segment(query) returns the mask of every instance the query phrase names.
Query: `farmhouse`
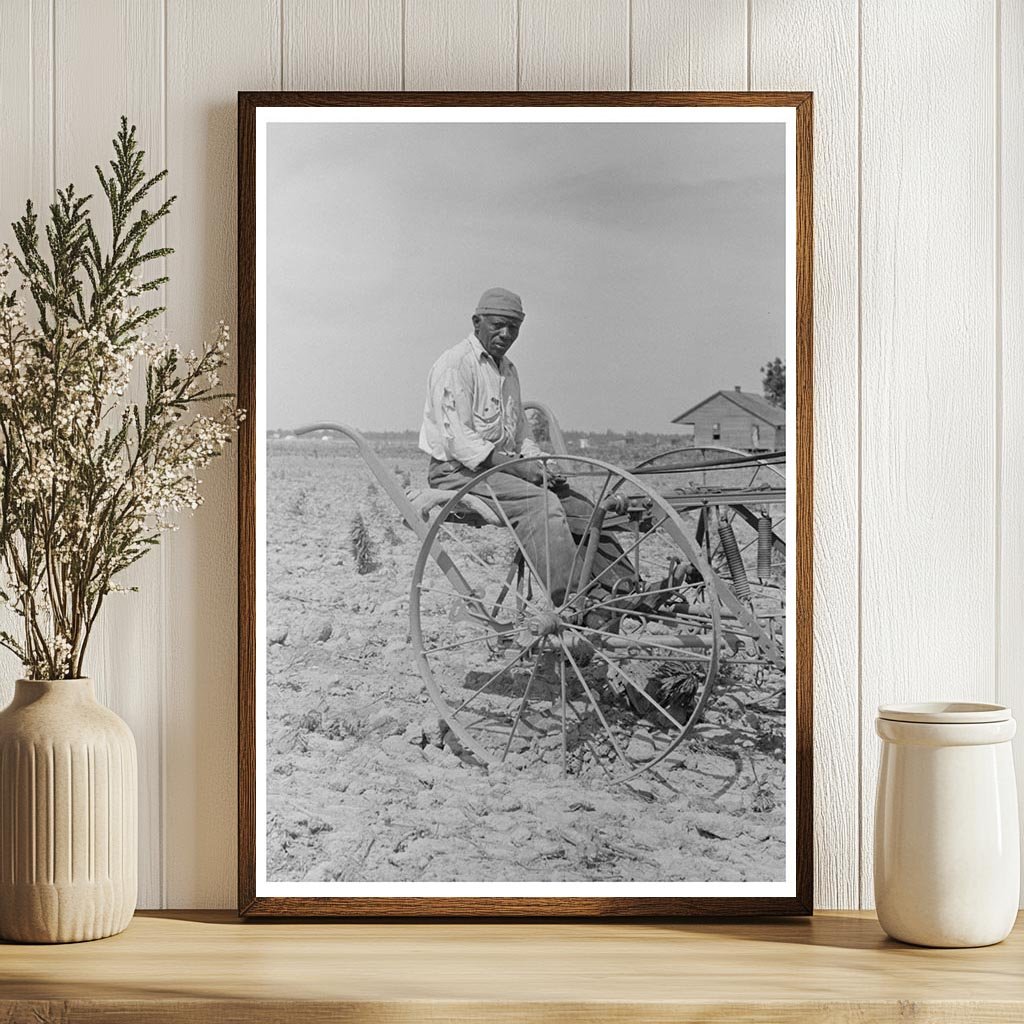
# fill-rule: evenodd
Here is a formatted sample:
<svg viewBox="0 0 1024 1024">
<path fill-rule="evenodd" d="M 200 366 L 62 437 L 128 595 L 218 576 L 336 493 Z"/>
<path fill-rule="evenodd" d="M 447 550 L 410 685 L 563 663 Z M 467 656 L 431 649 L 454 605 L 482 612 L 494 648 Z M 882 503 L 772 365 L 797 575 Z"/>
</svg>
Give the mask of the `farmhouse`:
<svg viewBox="0 0 1024 1024">
<path fill-rule="evenodd" d="M 693 445 L 709 444 L 754 451 L 781 450 L 785 448 L 785 410 L 774 406 L 761 396 L 743 391 L 737 386 L 732 391 L 720 390 L 673 419 L 674 423 L 693 426 Z"/>
</svg>

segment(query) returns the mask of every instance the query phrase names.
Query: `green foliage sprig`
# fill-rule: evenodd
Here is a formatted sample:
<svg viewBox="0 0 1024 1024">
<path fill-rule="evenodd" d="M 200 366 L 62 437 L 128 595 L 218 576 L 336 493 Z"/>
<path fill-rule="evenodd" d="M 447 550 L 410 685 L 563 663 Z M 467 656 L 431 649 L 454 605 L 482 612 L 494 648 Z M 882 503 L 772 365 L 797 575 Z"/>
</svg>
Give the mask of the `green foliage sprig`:
<svg viewBox="0 0 1024 1024">
<path fill-rule="evenodd" d="M 0 246 L 0 562 L 4 571 L 0 597 L 21 620 L 20 636 L 0 630 L 0 644 L 19 656 L 30 679 L 80 677 L 88 642 L 106 594 L 123 589 L 113 579 L 157 543 L 162 530 L 177 528 L 170 515 L 200 505 L 198 470 L 222 452 L 242 417 L 231 393 L 219 390 L 219 370 L 227 362 L 228 330 L 222 322 L 215 340 L 187 354 L 163 340 L 149 340 L 145 326 L 165 310 L 161 306 L 141 307 L 138 297 L 159 288 L 168 278 L 144 279 L 146 264 L 171 254 L 170 247 L 146 248 L 147 233 L 171 210 L 173 195 L 151 210 L 140 205 L 168 172 L 147 176 L 135 128 L 122 118 L 108 175 L 95 167 L 110 214 L 110 245 L 101 244 L 88 208 L 91 196 L 78 196 L 73 186 L 58 190 L 42 244 L 33 203 L 13 226 L 19 252 Z M 132 400 L 136 367 L 144 368 L 145 400 Z M 23 294 L 28 289 L 36 314 L 30 319 Z M 16 286 L 11 276 L 16 269 L 23 280 Z M 211 413 L 199 408 L 214 402 Z"/>
</svg>

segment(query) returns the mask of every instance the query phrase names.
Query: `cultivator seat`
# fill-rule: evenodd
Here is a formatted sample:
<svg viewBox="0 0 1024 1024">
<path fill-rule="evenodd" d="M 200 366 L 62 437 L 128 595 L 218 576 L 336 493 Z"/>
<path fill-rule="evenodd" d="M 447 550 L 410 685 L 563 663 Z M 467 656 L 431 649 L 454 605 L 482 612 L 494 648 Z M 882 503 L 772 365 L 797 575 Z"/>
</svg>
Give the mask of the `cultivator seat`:
<svg viewBox="0 0 1024 1024">
<path fill-rule="evenodd" d="M 468 494 L 463 497 L 454 511 L 449 517 L 451 521 L 475 527 L 502 525 L 502 521 L 484 500 L 472 494 Z M 442 507 L 452 498 L 454 491 L 432 488 L 406 490 L 406 495 L 418 514 L 424 519 L 428 518 L 429 512 L 435 508 Z"/>
</svg>

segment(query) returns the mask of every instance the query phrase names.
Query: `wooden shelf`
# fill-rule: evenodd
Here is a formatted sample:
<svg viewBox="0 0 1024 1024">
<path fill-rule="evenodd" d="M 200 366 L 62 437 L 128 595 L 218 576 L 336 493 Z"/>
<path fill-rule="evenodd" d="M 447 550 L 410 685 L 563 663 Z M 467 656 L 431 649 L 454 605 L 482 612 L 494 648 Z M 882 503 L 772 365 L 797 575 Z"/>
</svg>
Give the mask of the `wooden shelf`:
<svg viewBox="0 0 1024 1024">
<path fill-rule="evenodd" d="M 0 945 L 0 1022 L 130 1022 L 393 1022 L 457 1021 L 534 1022 L 644 1021 L 827 1022 L 833 1024 L 917 1020 L 978 1023 L 1024 1021 L 1024 920 L 1005 943 L 979 950 L 930 950 L 888 941 L 870 913 L 829 912 L 806 918 L 752 922 L 616 923 L 352 923 L 239 921 L 231 911 L 140 912 L 125 933 L 106 940 L 65 946 Z"/>
</svg>

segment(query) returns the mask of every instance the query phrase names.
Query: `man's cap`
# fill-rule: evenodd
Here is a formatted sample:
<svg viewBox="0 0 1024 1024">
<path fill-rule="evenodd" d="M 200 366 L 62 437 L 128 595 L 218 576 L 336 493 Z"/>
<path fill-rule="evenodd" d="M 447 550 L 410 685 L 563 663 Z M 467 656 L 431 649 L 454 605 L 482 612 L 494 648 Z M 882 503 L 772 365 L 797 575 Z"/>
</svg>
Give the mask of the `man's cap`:
<svg viewBox="0 0 1024 1024">
<path fill-rule="evenodd" d="M 506 289 L 495 287 L 485 291 L 481 297 L 475 310 L 476 315 L 493 315 L 514 316 L 521 320 L 525 317 L 520 296 Z"/>
</svg>

